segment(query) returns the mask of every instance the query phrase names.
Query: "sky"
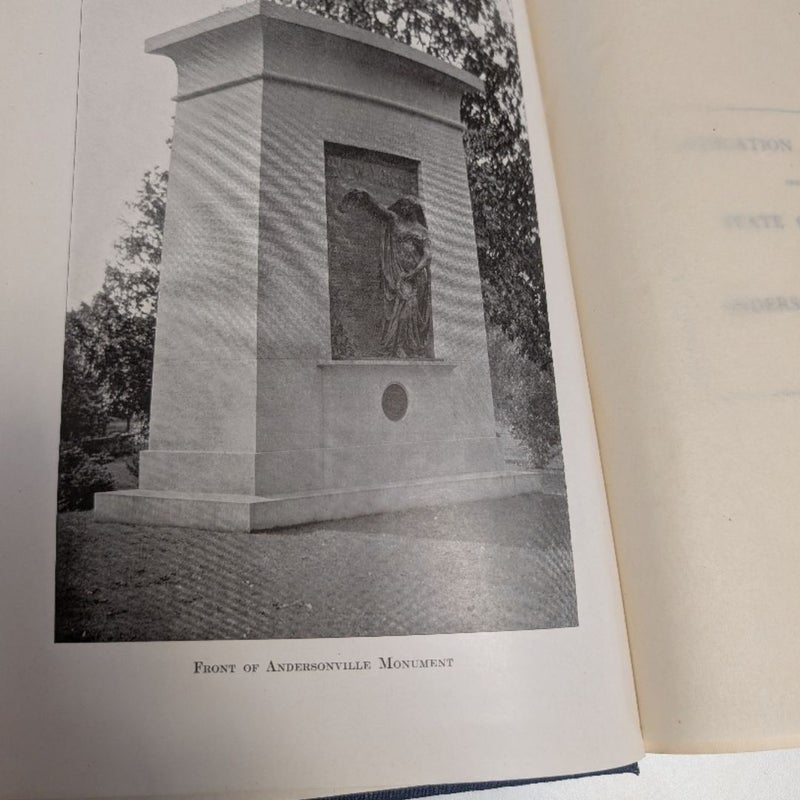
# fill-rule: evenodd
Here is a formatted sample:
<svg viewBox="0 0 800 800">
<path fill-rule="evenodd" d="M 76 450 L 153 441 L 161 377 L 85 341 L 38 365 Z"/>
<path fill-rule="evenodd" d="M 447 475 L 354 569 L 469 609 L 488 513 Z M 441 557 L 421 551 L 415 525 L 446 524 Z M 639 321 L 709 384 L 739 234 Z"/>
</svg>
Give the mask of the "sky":
<svg viewBox="0 0 800 800">
<path fill-rule="evenodd" d="M 169 151 L 166 141 L 171 135 L 177 79 L 174 63 L 164 56 L 146 55 L 143 42 L 149 37 L 247 2 L 238 0 L 83 0 L 81 34 L 74 186 L 67 303 L 69 309 L 89 300 L 101 286 L 106 262 L 114 258 L 113 244 L 124 231 L 123 220 L 131 216 L 125 203 L 134 200 L 145 172 L 155 166 L 168 167 Z M 506 0 L 498 2 L 505 15 L 509 12 Z"/>
<path fill-rule="evenodd" d="M 81 35 L 73 207 L 68 289 L 68 306 L 73 307 L 92 296 L 101 286 L 106 262 L 113 257 L 113 243 L 123 231 L 121 220 L 130 215 L 124 203 L 134 199 L 145 171 L 155 166 L 168 167 L 169 149 L 166 143 L 171 134 L 177 78 L 174 64 L 168 57 L 144 54 L 145 38 L 223 10 L 223 0 L 94 0 L 84 0 Z M 225 0 L 226 8 L 238 3 Z"/>
</svg>

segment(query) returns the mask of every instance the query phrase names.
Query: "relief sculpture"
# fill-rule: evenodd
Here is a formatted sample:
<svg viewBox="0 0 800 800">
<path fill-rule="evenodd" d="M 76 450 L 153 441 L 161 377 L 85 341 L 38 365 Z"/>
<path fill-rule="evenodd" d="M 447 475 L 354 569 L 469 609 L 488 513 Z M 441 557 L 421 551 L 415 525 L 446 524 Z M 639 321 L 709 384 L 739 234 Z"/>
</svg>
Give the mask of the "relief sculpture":
<svg viewBox="0 0 800 800">
<path fill-rule="evenodd" d="M 381 204 L 366 189 L 354 188 L 346 192 L 338 206 L 338 211 L 346 213 L 358 209 L 366 213 L 381 225 L 380 284 L 382 303 L 382 314 L 380 334 L 380 353 L 386 358 L 433 358 L 430 266 L 431 262 L 430 244 L 424 210 L 418 198 L 410 195 L 402 196 L 388 207 Z"/>
</svg>

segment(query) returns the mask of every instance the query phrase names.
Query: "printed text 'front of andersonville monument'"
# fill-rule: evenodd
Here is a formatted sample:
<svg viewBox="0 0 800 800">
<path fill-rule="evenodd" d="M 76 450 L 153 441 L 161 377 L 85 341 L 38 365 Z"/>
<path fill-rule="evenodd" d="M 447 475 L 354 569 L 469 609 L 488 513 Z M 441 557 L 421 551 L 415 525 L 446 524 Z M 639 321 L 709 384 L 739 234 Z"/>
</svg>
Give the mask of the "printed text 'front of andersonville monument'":
<svg viewBox="0 0 800 800">
<path fill-rule="evenodd" d="M 139 489 L 97 494 L 95 515 L 101 520 L 244 531 L 448 502 L 517 494 L 535 489 L 534 475 L 505 470 L 495 428 L 481 290 L 459 111 L 463 93 L 483 91 L 480 79 L 398 42 L 343 24 L 266 2 L 253 2 L 147 40 L 147 52 L 169 56 L 177 65 L 179 83 L 168 196 L 155 349 L 149 449 L 141 453 Z"/>
</svg>

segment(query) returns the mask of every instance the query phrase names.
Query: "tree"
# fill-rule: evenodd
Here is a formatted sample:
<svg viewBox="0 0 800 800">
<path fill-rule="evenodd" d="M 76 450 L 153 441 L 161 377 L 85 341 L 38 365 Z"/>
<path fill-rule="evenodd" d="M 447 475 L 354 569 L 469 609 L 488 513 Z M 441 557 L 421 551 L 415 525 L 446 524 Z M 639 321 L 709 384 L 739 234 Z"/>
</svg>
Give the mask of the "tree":
<svg viewBox="0 0 800 800">
<path fill-rule="evenodd" d="M 82 402 L 92 418 L 115 416 L 126 420 L 129 431 L 134 418 L 146 425 L 149 413 L 159 276 L 168 172 L 155 168 L 145 174 L 135 201 L 127 205 L 133 213 L 133 220 L 126 223 L 126 232 L 115 242 L 115 259 L 107 264 L 103 285 L 91 301 L 68 313 L 65 343 L 65 388 L 69 383 L 70 393 L 65 392 L 62 404 L 62 417 L 75 418 L 75 402 Z M 68 429 L 71 437 L 79 434 L 83 427 L 71 423 Z"/>
<path fill-rule="evenodd" d="M 76 442 L 89 437 L 100 436 L 104 434 L 108 420 L 108 409 L 103 397 L 101 381 L 86 355 L 91 345 L 91 325 L 87 324 L 87 308 L 67 312 L 66 322 L 62 389 L 61 440 L 67 442 Z"/>
<path fill-rule="evenodd" d="M 528 464 L 538 467 L 550 467 L 561 453 L 560 430 L 553 371 L 540 369 L 521 353 L 518 343 L 511 342 L 497 326 L 490 325 L 488 331 L 489 356 L 496 416 L 498 421 L 505 426 L 526 449 Z"/>
</svg>

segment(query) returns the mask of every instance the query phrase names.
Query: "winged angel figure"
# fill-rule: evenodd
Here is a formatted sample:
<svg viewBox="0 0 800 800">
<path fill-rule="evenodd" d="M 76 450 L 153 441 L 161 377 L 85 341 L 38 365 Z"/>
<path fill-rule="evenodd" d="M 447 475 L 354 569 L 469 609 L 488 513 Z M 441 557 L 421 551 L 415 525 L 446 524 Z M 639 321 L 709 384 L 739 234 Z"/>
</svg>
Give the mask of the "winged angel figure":
<svg viewBox="0 0 800 800">
<path fill-rule="evenodd" d="M 337 206 L 342 213 L 361 208 L 383 225 L 380 272 L 383 303 L 382 315 L 381 350 L 385 356 L 393 358 L 421 358 L 432 357 L 432 325 L 430 275 L 431 252 L 425 214 L 420 202 L 415 196 L 402 196 L 389 207 L 382 206 L 367 190 L 356 188 L 348 191 Z"/>
</svg>

